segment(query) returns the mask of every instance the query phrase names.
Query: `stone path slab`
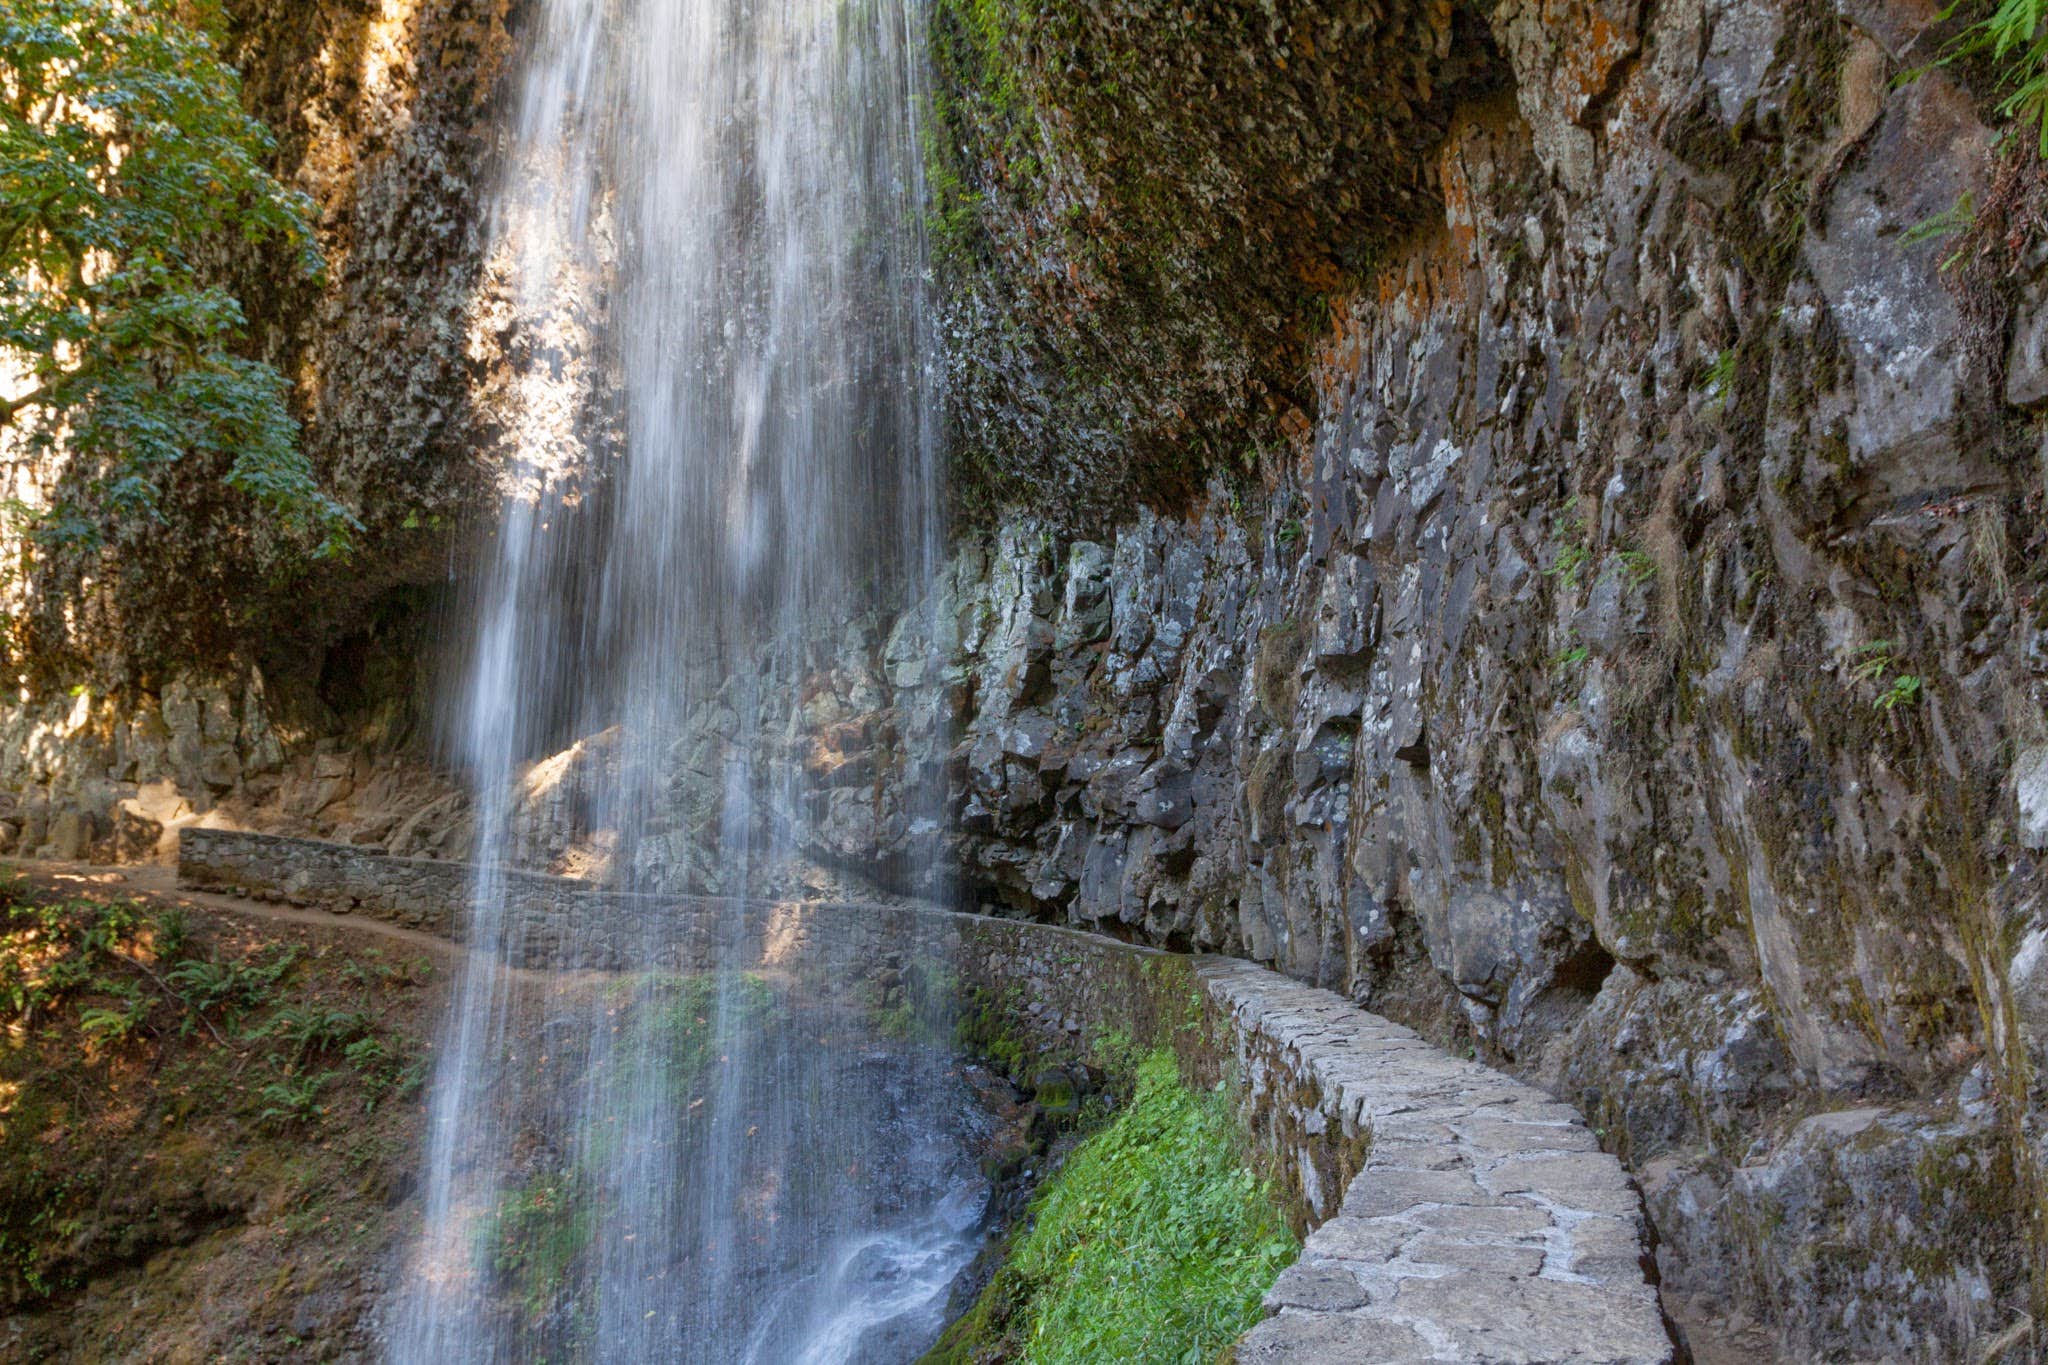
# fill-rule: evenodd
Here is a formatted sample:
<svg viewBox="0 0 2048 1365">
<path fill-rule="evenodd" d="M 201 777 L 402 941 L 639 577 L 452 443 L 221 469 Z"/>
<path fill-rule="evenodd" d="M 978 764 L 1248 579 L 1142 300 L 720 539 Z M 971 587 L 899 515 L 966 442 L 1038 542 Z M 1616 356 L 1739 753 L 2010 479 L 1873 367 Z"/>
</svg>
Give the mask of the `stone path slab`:
<svg viewBox="0 0 2048 1365">
<path fill-rule="evenodd" d="M 1338 996 L 1245 962 L 1211 959 L 1198 972 L 1213 999 L 1233 1020 L 1243 1081 L 1254 1092 L 1295 1084 L 1302 1129 L 1309 1113 L 1367 1135 L 1366 1163 L 1265 1298 L 1274 1315 L 1246 1336 L 1235 1350 L 1240 1365 L 1404 1365 L 1408 1362 L 1459 1362 L 1463 1365 L 1665 1365 L 1676 1357 L 1651 1278 L 1648 1228 L 1639 1196 L 1617 1159 L 1602 1152 L 1576 1112 L 1539 1090 L 1430 1046 L 1412 1031 L 1365 1012 Z"/>
</svg>

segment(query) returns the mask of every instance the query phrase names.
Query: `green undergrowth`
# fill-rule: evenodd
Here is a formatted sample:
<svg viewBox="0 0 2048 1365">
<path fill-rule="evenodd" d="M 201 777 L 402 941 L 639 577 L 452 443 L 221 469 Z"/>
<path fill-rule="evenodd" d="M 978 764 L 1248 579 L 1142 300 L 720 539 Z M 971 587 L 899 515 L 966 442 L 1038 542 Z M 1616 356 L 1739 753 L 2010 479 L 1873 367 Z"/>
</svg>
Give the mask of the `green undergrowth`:
<svg viewBox="0 0 2048 1365">
<path fill-rule="evenodd" d="M 907 1042 L 951 1044 L 960 1036 L 961 1023 L 956 1013 L 962 987 L 953 972 L 945 966 L 914 960 L 897 969 L 883 970 L 862 987 L 869 1025 L 882 1037 Z"/>
<path fill-rule="evenodd" d="M 186 1344 L 293 1307 L 285 1281 L 324 1275 L 370 1256 L 411 1150 L 425 1060 L 415 999 L 433 971 L 426 959 L 393 960 L 382 948 L 139 900 L 58 894 L 0 871 L 0 1311 L 40 1313 L 24 1340 L 25 1359 L 69 1349 L 65 1334 L 101 1335 L 89 1286 L 163 1257 L 164 1298 L 105 1331 L 170 1334 L 194 1305 L 233 1281 L 233 1310 L 211 1301 L 212 1324 L 194 1318 Z M 225 1241 L 250 1224 L 265 1225 L 246 1248 Z M 272 1267 L 261 1281 L 247 1280 L 246 1258 Z M 176 1259 L 203 1244 L 213 1249 L 207 1258 Z M 140 1358 L 174 1350 L 156 1338 Z"/>
<path fill-rule="evenodd" d="M 2035 145 L 2040 156 L 2048 159 L 2048 0 L 1997 0 L 1997 4 L 1960 0 L 1943 11 L 1943 18 L 1962 14 L 1972 20 L 1942 51 L 1938 61 L 1945 65 L 1975 59 L 1988 59 L 1996 71 L 1999 84 L 1997 114 L 2013 122 L 2018 141 Z"/>
<path fill-rule="evenodd" d="M 500 1286 L 509 1289 L 530 1319 L 544 1315 L 560 1297 L 563 1286 L 577 1276 L 579 1262 L 590 1243 L 596 1223 L 591 1197 L 576 1173 L 549 1172 L 536 1176 L 506 1195 L 479 1232 L 479 1249 Z"/>
<path fill-rule="evenodd" d="M 604 1167 L 619 1159 L 620 1131 L 664 1127 L 683 1143 L 700 1136 L 711 1121 L 729 1049 L 742 1037 L 771 1050 L 800 1020 L 787 983 L 753 972 L 657 972 L 618 977 L 603 988 L 603 1008 L 625 1048 L 642 1050 L 642 1059 L 623 1062 L 628 1069 L 645 1063 L 657 1084 L 624 1100 L 634 1108 L 623 1125 L 607 1118 L 577 1133 L 576 1156 L 507 1175 L 492 1204 L 469 1230 L 472 1265 L 484 1278 L 493 1310 L 522 1333 L 536 1360 L 585 1359 L 591 1323 L 585 1304 L 593 1270 L 591 1250 L 599 1230 L 632 1213 L 604 1197 Z"/>
<path fill-rule="evenodd" d="M 987 1362 L 1198 1362 L 1212 1360 L 1259 1320 L 1261 1295 L 1298 1252 L 1298 1243 L 1271 1191 L 1244 1163 L 1234 1122 L 1220 1095 L 1193 1092 L 1182 1083 L 1173 1054 L 1160 1049 L 1139 1064 L 1133 1098 L 1108 1126 L 1081 1144 L 1039 1192 L 1024 1223 L 1012 1237 L 1006 1262 L 974 1305 L 925 1358 L 926 1365 L 983 1365 Z"/>
<path fill-rule="evenodd" d="M 784 1005 L 771 985 L 756 973 L 741 973 L 723 986 L 717 974 L 706 973 L 665 978 L 655 983 L 651 1003 L 659 1012 L 652 1038 L 665 1071 L 668 1091 L 675 1101 L 683 1104 L 700 1094 L 715 1073 L 723 1041 L 741 1032 L 760 1033 L 778 1025 Z M 721 1016 L 726 1009 L 733 1013 L 729 1021 Z"/>
</svg>

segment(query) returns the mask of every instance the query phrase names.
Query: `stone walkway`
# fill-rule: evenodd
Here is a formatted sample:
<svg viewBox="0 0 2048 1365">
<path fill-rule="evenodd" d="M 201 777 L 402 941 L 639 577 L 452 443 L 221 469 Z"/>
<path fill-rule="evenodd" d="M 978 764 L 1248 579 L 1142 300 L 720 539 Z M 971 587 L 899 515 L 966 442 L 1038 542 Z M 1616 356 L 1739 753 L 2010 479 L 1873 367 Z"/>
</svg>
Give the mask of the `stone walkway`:
<svg viewBox="0 0 2048 1365">
<path fill-rule="evenodd" d="M 1248 1037 L 1261 1036 L 1290 1052 L 1288 1074 L 1314 1076 L 1326 1119 L 1370 1132 L 1370 1154 L 1333 1215 L 1310 1234 L 1298 1263 L 1282 1274 L 1265 1300 L 1275 1314 L 1238 1344 L 1239 1365 L 1441 1362 L 1523 1365 L 1571 1362 L 1654 1365 L 1676 1358 L 1647 1269 L 1652 1264 L 1640 1198 L 1617 1159 L 1602 1152 L 1574 1109 L 1489 1068 L 1449 1056 L 1408 1029 L 1367 1013 L 1332 992 L 1309 987 L 1248 963 L 1209 959 L 1200 970 L 1209 991 Z"/>
<path fill-rule="evenodd" d="M 1053 926 L 902 907 L 808 906 L 810 933 L 831 936 L 865 925 L 880 936 L 864 955 L 879 960 L 895 935 L 933 917 L 952 925 L 962 966 L 1001 967 L 1007 986 L 1062 1034 L 1099 1025 L 1149 991 L 1161 997 L 1132 1015 L 1182 1019 L 1190 977 L 1146 970 L 1169 958 L 1190 966 L 1235 1046 L 1247 1130 L 1290 1174 L 1298 1206 L 1315 1225 L 1297 1264 L 1283 1273 L 1265 1300 L 1274 1315 L 1238 1343 L 1239 1365 L 1402 1365 L 1414 1361 L 1471 1365 L 1662 1365 L 1676 1358 L 1651 1278 L 1648 1228 L 1638 1192 L 1570 1106 L 1492 1069 L 1455 1057 L 1341 997 L 1240 959 L 1180 958 Z M 464 866 L 383 857 L 345 846 L 221 831 L 186 831 L 181 845 L 181 881 L 211 890 L 329 907 L 419 928 L 451 926 L 472 874 Z M 572 917 L 629 918 L 658 903 L 689 920 L 688 898 L 620 897 L 560 879 L 517 874 L 518 899 L 544 948 Z"/>
</svg>

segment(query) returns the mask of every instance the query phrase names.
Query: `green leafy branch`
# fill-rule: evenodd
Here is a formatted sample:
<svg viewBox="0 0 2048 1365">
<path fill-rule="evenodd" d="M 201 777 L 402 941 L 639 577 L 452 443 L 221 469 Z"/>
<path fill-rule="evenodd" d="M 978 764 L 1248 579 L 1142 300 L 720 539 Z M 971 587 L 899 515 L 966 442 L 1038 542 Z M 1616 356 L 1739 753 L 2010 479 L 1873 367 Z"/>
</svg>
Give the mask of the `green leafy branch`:
<svg viewBox="0 0 2048 1365">
<path fill-rule="evenodd" d="M 1552 670 L 1561 675 L 1583 666 L 1590 657 L 1590 648 L 1582 642 L 1564 648 L 1554 655 L 1551 661 Z"/>
<path fill-rule="evenodd" d="M 1854 650 L 1850 673 L 1854 681 L 1874 684 L 1878 689 L 1871 703 L 1874 709 L 1889 712 L 1901 706 L 1918 703 L 1924 690 L 1924 679 L 1916 673 L 1892 672 L 1897 663 L 1892 640 L 1876 640 Z"/>
<path fill-rule="evenodd" d="M 2040 156 L 2048 157 L 2048 0 L 2000 0 L 1988 15 L 1968 25 L 1943 51 L 1938 62 L 1946 65 L 1971 57 L 1986 56 L 1996 65 L 2004 93 L 1996 107 L 2000 116 L 2014 120 L 2020 127 L 2032 130 Z M 1942 11 L 1941 18 L 1950 18 L 1961 8 L 1962 0 L 1957 0 Z"/>
<path fill-rule="evenodd" d="M 1620 573 L 1625 583 L 1631 587 L 1640 587 L 1655 578 L 1657 570 L 1656 561 L 1646 552 L 1632 547 L 1617 552 Z"/>
<path fill-rule="evenodd" d="M 0 355 L 26 379 L 21 392 L 0 401 L 0 424 L 14 428 L 31 454 L 63 456 L 78 477 L 63 501 L 38 513 L 32 531 L 44 546 L 95 545 L 117 524 L 155 520 L 168 468 L 195 455 L 225 466 L 225 485 L 259 503 L 292 533 L 313 538 L 317 555 L 342 552 L 358 522 L 322 488 L 299 447 L 285 379 L 274 367 L 238 353 L 247 321 L 240 301 L 208 277 L 223 245 L 282 246 L 294 272 L 309 280 L 321 273 L 310 198 L 279 183 L 264 166 L 275 147 L 267 129 L 242 108 L 239 78 L 218 56 L 212 38 L 169 0 L 15 0 L 0 17 L 0 316 Z"/>
<path fill-rule="evenodd" d="M 325 1112 L 320 1100 L 322 1091 L 342 1073 L 329 1071 L 284 1077 L 264 1085 L 258 1093 L 263 1106 L 257 1113 L 257 1122 L 273 1131 L 281 1131 L 309 1123 Z"/>
<path fill-rule="evenodd" d="M 1578 590 L 1589 566 L 1598 558 L 1591 534 L 1581 513 L 1578 500 L 1574 499 L 1569 509 L 1558 516 L 1550 537 L 1556 549 L 1551 565 L 1544 570 L 1545 575 L 1558 580 L 1568 592 Z M 1628 547 L 1614 551 L 1614 569 L 1628 588 L 1640 587 L 1654 578 L 1657 572 L 1656 560 L 1640 548 Z"/>
<path fill-rule="evenodd" d="M 1976 225 L 1977 217 L 1974 193 L 1965 190 L 1954 204 L 1917 222 L 1900 235 L 1901 244 L 1908 246 L 1970 233 Z M 1966 249 L 1959 249 L 1942 260 L 1939 267 L 1943 272 L 1955 268 L 1965 257 Z"/>
</svg>

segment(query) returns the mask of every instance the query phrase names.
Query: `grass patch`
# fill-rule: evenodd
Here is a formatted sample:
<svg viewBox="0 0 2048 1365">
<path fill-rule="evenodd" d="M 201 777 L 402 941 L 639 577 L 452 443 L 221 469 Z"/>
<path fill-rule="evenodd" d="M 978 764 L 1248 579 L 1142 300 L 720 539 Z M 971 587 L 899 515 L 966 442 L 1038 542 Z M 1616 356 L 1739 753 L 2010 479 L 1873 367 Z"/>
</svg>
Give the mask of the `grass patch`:
<svg viewBox="0 0 2048 1365">
<path fill-rule="evenodd" d="M 1008 1261 L 976 1304 L 925 1358 L 930 1365 L 1010 1360 L 1062 1365 L 1067 1362 L 1207 1362 L 1259 1320 L 1261 1295 L 1298 1253 L 1298 1243 L 1270 1191 L 1242 1161 L 1235 1125 L 1220 1096 L 1197 1094 L 1182 1085 L 1172 1054 L 1161 1050 L 1143 1060 L 1132 1100 L 1109 1126 L 1079 1146 L 1034 1201 L 1028 1227 L 1013 1238 Z"/>
<path fill-rule="evenodd" d="M 715 1071 L 726 1041 L 737 1034 L 764 1032 L 776 1022 L 782 1003 L 771 984 L 757 973 L 743 972 L 723 986 L 717 973 L 657 977 L 650 987 L 649 1004 L 659 1012 L 655 1032 L 667 1089 L 673 1102 L 682 1103 L 699 1094 Z M 734 1015 L 730 1022 L 721 1017 L 727 1009 Z"/>
</svg>

